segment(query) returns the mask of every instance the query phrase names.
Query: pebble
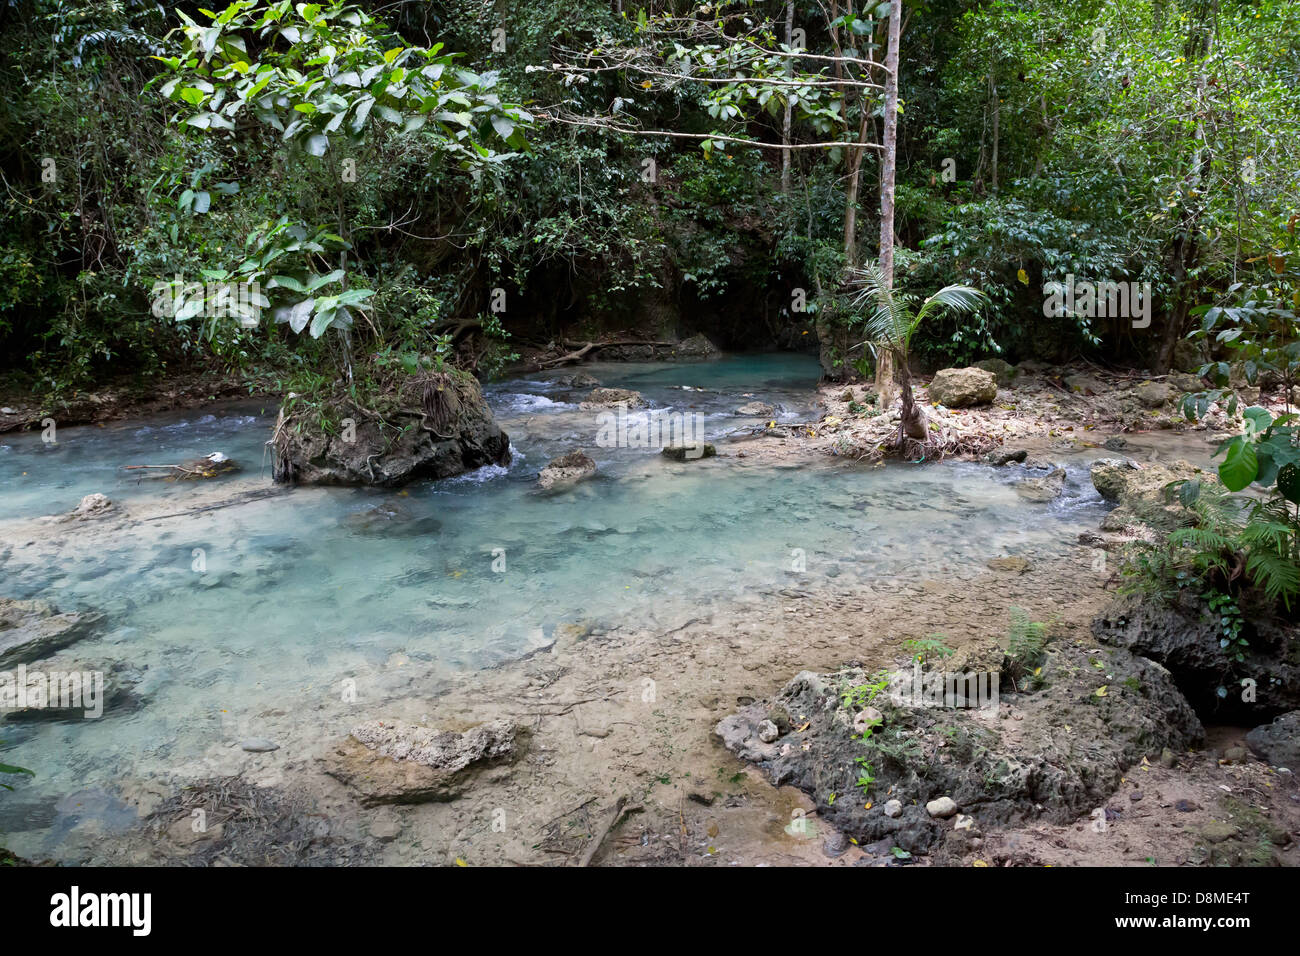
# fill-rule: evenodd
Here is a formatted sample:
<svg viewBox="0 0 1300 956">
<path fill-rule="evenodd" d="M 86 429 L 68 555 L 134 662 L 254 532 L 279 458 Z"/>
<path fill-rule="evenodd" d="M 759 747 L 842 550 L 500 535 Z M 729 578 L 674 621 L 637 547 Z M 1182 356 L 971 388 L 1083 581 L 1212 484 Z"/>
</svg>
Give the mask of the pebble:
<svg viewBox="0 0 1300 956">
<path fill-rule="evenodd" d="M 928 802 L 926 806 L 927 813 L 932 817 L 937 818 L 947 818 L 952 816 L 957 813 L 958 809 L 957 805 L 952 798 L 945 796 Z"/>
<path fill-rule="evenodd" d="M 240 742 L 241 749 L 247 752 L 258 753 L 271 752 L 279 749 L 279 745 L 269 739 L 263 738 L 250 738 Z"/>
<path fill-rule="evenodd" d="M 760 740 L 764 743 L 770 743 L 776 740 L 779 735 L 779 730 L 775 724 L 770 720 L 764 720 L 758 726 L 758 735 Z"/>
<path fill-rule="evenodd" d="M 903 808 L 900 800 L 896 799 L 891 799 L 884 804 L 883 811 L 886 816 L 892 818 L 896 818 L 900 816 Z"/>
</svg>

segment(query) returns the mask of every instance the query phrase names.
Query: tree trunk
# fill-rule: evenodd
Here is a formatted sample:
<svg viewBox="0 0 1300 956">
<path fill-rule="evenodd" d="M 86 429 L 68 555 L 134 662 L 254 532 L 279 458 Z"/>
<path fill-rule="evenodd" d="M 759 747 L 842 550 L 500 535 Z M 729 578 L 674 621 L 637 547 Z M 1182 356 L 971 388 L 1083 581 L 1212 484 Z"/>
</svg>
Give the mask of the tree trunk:
<svg viewBox="0 0 1300 956">
<path fill-rule="evenodd" d="M 788 147 L 791 141 L 792 121 L 792 107 L 790 98 L 787 94 L 785 103 L 782 136 L 782 143 L 785 148 L 782 153 L 781 191 L 783 195 L 788 195 L 790 188 L 791 166 L 791 151 Z M 787 47 L 791 45 L 792 39 L 794 8 L 793 0 L 789 1 L 786 8 L 785 41 Z M 787 61 L 787 76 L 791 75 L 792 71 L 791 61 Z"/>
<path fill-rule="evenodd" d="M 896 169 L 899 51 L 902 11 L 902 3 L 894 2 L 890 7 L 888 26 L 888 46 L 886 57 L 883 151 L 881 162 L 881 175 L 879 265 L 886 284 L 892 288 L 894 256 L 894 205 Z M 878 406 L 883 412 L 888 409 L 897 394 L 896 376 L 910 376 L 905 368 L 895 369 L 894 357 L 889 349 L 878 344 L 875 386 L 878 397 Z"/>
<path fill-rule="evenodd" d="M 992 118 L 991 183 L 991 191 L 994 196 L 998 193 L 999 132 L 1000 122 L 1000 100 L 995 76 L 990 71 L 990 85 Z"/>
</svg>

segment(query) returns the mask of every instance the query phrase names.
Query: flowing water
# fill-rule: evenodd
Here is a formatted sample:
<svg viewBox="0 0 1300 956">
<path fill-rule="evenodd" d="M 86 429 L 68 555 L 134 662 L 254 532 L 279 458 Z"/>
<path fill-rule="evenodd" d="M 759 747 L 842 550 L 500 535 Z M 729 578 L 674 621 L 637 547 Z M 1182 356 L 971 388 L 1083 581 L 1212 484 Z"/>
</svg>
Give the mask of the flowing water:
<svg viewBox="0 0 1300 956">
<path fill-rule="evenodd" d="M 236 749 L 240 738 L 293 725 L 312 732 L 323 699 L 350 685 L 368 708 L 391 696 L 431 691 L 404 685 L 396 675 L 407 661 L 443 672 L 486 667 L 546 646 L 565 622 L 666 628 L 790 586 L 836 586 L 896 575 L 971 578 L 996 554 L 1060 554 L 1082 527 L 1095 527 L 1103 509 L 1086 476 L 1087 455 L 1067 461 L 1067 494 L 1049 505 L 1025 503 L 1013 490 L 1017 471 L 962 463 L 870 469 L 839 463 L 776 467 L 729 457 L 675 464 L 648 448 L 607 448 L 597 445 L 597 413 L 578 408 L 584 391 L 564 387 L 557 374 L 491 385 L 486 393 L 515 451 L 511 465 L 397 490 L 308 489 L 188 515 L 187 500 L 213 485 L 138 479 L 123 464 L 165 464 L 220 451 L 246 464 L 245 477 L 257 482 L 273 409 L 243 404 L 128 424 L 60 429 L 52 446 L 35 434 L 0 435 L 0 595 L 104 611 L 105 630 L 65 652 L 135 681 L 128 703 L 98 719 L 0 722 L 0 760 L 39 771 L 0 799 L 2 843 L 24 856 L 58 856 L 67 831 L 90 815 L 103 830 L 130 824 L 135 818 L 109 795 L 118 782 L 201 772 L 215 751 Z M 656 410 L 698 413 L 710 441 L 763 420 L 733 414 L 745 402 L 760 400 L 777 405 L 776 420 L 793 421 L 812 416 L 817 363 L 800 355 L 729 357 L 704 364 L 586 365 L 605 385 L 638 389 Z M 76 525 L 57 532 L 66 540 L 57 561 L 32 560 L 33 549 L 4 529 L 18 519 L 67 511 L 89 492 L 101 492 L 126 506 L 165 497 L 168 506 L 154 519 L 80 542 Z M 577 447 L 587 450 L 600 466 L 596 477 L 558 494 L 537 491 L 535 474 L 551 457 Z"/>
</svg>

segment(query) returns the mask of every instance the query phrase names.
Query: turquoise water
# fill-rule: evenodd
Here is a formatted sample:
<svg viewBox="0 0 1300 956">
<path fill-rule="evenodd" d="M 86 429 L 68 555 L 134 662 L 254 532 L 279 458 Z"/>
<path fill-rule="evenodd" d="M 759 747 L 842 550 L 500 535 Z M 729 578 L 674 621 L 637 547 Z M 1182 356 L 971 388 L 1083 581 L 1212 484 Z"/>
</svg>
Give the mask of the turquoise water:
<svg viewBox="0 0 1300 956">
<path fill-rule="evenodd" d="M 75 812 L 49 809 L 78 791 L 110 792 L 121 780 L 199 776 L 225 769 L 241 737 L 346 731 L 350 717 L 335 706 L 343 681 L 354 681 L 359 702 L 351 713 L 372 713 L 386 698 L 436 693 L 436 683 L 409 686 L 411 664 L 436 674 L 490 666 L 547 645 L 565 623 L 668 628 L 781 588 L 835 581 L 836 588 L 889 575 L 971 578 L 993 554 L 1060 552 L 1076 527 L 1095 526 L 1102 509 L 1081 465 L 1071 466 L 1067 496 L 1051 505 L 1028 505 L 1013 492 L 1014 472 L 967 464 L 865 469 L 834 461 L 800 468 L 764 466 L 730 457 L 676 464 L 647 449 L 595 447 L 596 413 L 576 407 L 583 394 L 544 378 L 495 384 L 486 391 L 516 451 L 511 465 L 391 492 L 313 488 L 198 514 L 145 522 L 85 545 L 70 531 L 56 561 L 33 559 L 34 549 L 5 529 L 6 519 L 65 511 L 91 491 L 131 504 L 162 495 L 180 512 L 199 486 L 123 478 L 122 463 L 170 462 L 219 450 L 248 464 L 256 477 L 271 418 L 253 405 L 102 428 L 64 428 L 52 449 L 33 436 L 1 436 L 0 594 L 105 611 L 106 631 L 70 651 L 136 680 L 129 703 L 97 721 L 4 722 L 0 759 L 41 770 L 0 801 L 0 826 L 9 847 L 25 855 L 57 855 Z M 735 417 L 734 408 L 756 398 L 779 406 L 778 419 L 811 415 L 817 364 L 801 356 L 769 356 L 685 365 L 588 366 L 605 384 L 639 388 L 657 409 L 699 412 L 711 439 L 754 421 Z M 588 449 L 600 466 L 596 477 L 556 495 L 536 491 L 535 474 L 550 457 L 575 447 Z M 131 820 L 110 798 L 99 824 Z M 806 572 L 792 572 L 797 549 L 804 553 Z M 202 551 L 207 570 L 194 571 L 196 549 Z"/>
</svg>

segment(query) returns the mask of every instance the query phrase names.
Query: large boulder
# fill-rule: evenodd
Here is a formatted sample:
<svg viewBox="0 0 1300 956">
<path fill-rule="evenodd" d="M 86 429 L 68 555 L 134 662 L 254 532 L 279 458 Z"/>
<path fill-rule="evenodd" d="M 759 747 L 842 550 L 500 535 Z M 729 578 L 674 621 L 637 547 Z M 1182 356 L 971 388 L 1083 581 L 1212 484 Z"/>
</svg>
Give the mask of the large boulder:
<svg viewBox="0 0 1300 956">
<path fill-rule="evenodd" d="M 991 403 L 997 395 L 997 380 L 994 374 L 979 367 L 942 369 L 936 373 L 926 391 L 930 401 L 952 408 L 970 407 Z"/>
<path fill-rule="evenodd" d="M 509 761 L 519 756 L 523 748 L 519 729 L 508 721 L 498 720 L 458 733 L 414 725 L 401 721 L 372 720 L 355 727 L 346 739 L 321 758 L 324 771 L 354 791 L 363 805 L 409 804 L 456 799 L 464 791 L 475 769 L 484 765 Z"/>
<path fill-rule="evenodd" d="M 506 465 L 510 459 L 510 440 L 494 421 L 477 381 L 462 373 L 437 373 L 405 383 L 381 416 L 343 402 L 330 407 L 324 415 L 314 412 L 300 414 L 288 403 L 281 409 L 272 441 L 274 481 L 298 484 L 399 486 L 414 480 L 446 478 L 488 465 Z M 336 425 L 327 431 L 320 422 L 326 417 Z"/>
<path fill-rule="evenodd" d="M 1300 711 L 1291 711 L 1275 718 L 1273 722 L 1256 727 L 1247 734 L 1247 742 L 1253 752 L 1263 760 L 1273 766 L 1285 767 L 1295 772 L 1300 768 Z"/>
<path fill-rule="evenodd" d="M 1019 373 L 1019 369 L 1000 358 L 988 358 L 975 363 L 975 367 L 992 373 L 995 377 L 998 387 L 1005 388 L 1010 387 Z"/>
<path fill-rule="evenodd" d="M 103 618 L 100 614 L 75 612 L 58 613 L 52 605 L 42 600 L 17 600 L 0 598 L 0 670 L 41 659 L 88 636 Z"/>
<path fill-rule="evenodd" d="M 1200 714 L 1222 722 L 1250 724 L 1300 707 L 1300 625 L 1275 618 L 1267 607 L 1243 604 L 1240 636 L 1247 642 L 1244 646 L 1225 646 L 1220 617 L 1199 596 L 1182 591 L 1169 600 L 1134 595 L 1118 600 L 1093 622 L 1092 631 L 1098 640 L 1157 661 L 1170 671 L 1179 688 Z M 1235 659 L 1240 649 L 1244 660 Z"/>
<path fill-rule="evenodd" d="M 703 334 L 697 334 L 680 341 L 673 350 L 673 357 L 680 358 L 707 358 L 714 357 L 720 354 L 721 350 L 715 345 Z"/>
<path fill-rule="evenodd" d="M 538 486 L 545 491 L 557 486 L 573 484 L 595 473 L 596 467 L 595 461 L 579 449 L 554 459 L 539 473 Z"/>
<path fill-rule="evenodd" d="M 1165 530 L 1171 530 L 1194 522 L 1194 514 L 1177 503 L 1178 498 L 1167 493 L 1167 486 L 1176 481 L 1197 478 L 1206 481 L 1214 479 L 1183 459 L 1166 465 L 1153 463 L 1139 463 L 1130 459 L 1114 458 L 1102 458 L 1093 462 L 1090 472 L 1094 487 L 1102 497 L 1123 507 L 1138 520 Z"/>
</svg>

